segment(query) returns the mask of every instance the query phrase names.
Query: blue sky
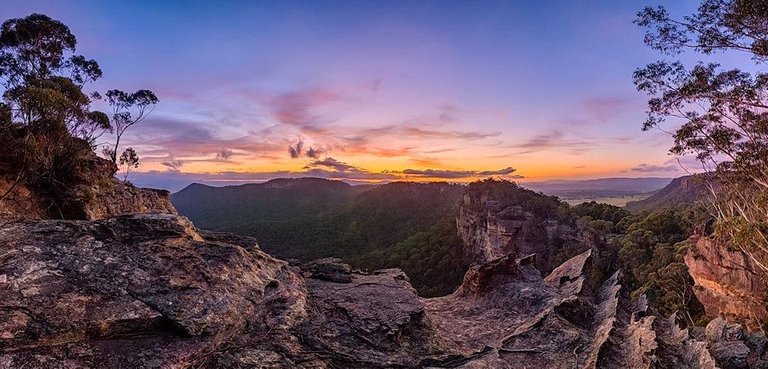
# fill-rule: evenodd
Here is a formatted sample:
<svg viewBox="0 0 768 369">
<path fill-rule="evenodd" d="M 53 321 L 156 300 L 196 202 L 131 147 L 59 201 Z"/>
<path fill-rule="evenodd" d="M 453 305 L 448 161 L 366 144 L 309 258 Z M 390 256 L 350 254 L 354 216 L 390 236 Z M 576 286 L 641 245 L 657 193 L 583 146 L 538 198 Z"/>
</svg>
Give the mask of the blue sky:
<svg viewBox="0 0 768 369">
<path fill-rule="evenodd" d="M 99 61 L 105 73 L 93 90 L 151 88 L 162 100 L 148 120 L 128 134 L 127 144 L 136 147 L 142 159 L 142 176 L 162 185 L 164 180 L 261 180 L 277 176 L 314 175 L 360 181 L 437 179 L 470 180 L 482 173 L 493 172 L 527 180 L 621 176 L 678 176 L 682 171 L 667 153 L 671 138 L 660 132 L 640 132 L 646 100 L 631 84 L 632 70 L 663 57 L 643 45 L 643 31 L 630 22 L 644 5 L 665 4 L 673 14 L 684 15 L 695 9 L 696 1 L 654 2 L 600 1 L 510 1 L 458 2 L 436 1 L 51 1 L 5 0 L 0 12 L 2 20 L 42 12 L 67 24 L 78 38 L 78 52 Z M 293 158 L 288 150 L 301 142 L 301 150 Z"/>
</svg>

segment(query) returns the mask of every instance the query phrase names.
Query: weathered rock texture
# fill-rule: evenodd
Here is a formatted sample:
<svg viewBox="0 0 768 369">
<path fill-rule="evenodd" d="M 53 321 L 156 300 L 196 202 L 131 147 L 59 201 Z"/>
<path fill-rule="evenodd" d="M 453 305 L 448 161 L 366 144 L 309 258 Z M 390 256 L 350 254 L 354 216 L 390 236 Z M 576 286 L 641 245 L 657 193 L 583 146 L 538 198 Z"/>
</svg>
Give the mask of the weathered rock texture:
<svg viewBox="0 0 768 369">
<path fill-rule="evenodd" d="M 470 268 L 460 289 L 448 297 L 419 299 L 403 272 L 391 269 L 367 274 L 353 271 L 330 258 L 295 268 L 260 251 L 252 239 L 198 231 L 184 218 L 166 213 L 114 217 L 97 221 L 13 220 L 0 224 L 0 368 L 556 368 L 674 368 L 765 367 L 765 337 L 747 333 L 732 325 L 708 328 L 706 334 L 681 330 L 671 321 L 653 316 L 642 301 L 630 301 L 622 290 L 620 272 L 597 284 L 586 278 L 592 267 L 591 250 L 576 256 L 542 279 L 531 257 L 506 256 Z"/>
<path fill-rule="evenodd" d="M 139 213 L 160 213 L 177 214 L 176 210 L 170 201 L 170 193 L 166 190 L 151 189 L 135 187 L 131 184 L 113 178 L 101 185 L 77 189 L 65 204 L 67 210 L 66 219 L 78 219 L 97 220 L 124 214 Z"/>
<path fill-rule="evenodd" d="M 587 242 L 579 237 L 577 229 L 573 226 L 561 223 L 559 219 L 536 216 L 518 204 L 501 201 L 483 193 L 468 193 L 464 195 L 457 221 L 457 228 L 470 257 L 474 263 L 483 263 L 509 255 L 538 255 L 535 262 L 536 267 L 543 272 L 551 271 L 557 264 L 553 263 L 554 255 L 568 248 L 572 255 L 590 248 Z"/>
<path fill-rule="evenodd" d="M 0 177 L 0 196 L 6 196 L 0 202 L 0 218 L 20 218 L 41 219 L 47 217 L 47 211 L 44 206 L 42 199 L 25 185 L 16 183 L 13 179 L 8 179 Z"/>
<path fill-rule="evenodd" d="M 124 214 L 155 212 L 176 214 L 176 210 L 170 201 L 170 192 L 163 190 L 138 188 L 129 183 L 118 180 L 112 176 L 115 166 L 109 161 L 98 157 L 92 153 L 85 157 L 90 168 L 77 183 L 69 186 L 67 190 L 60 193 L 52 194 L 17 182 L 14 173 L 4 172 L 0 166 L 0 197 L 5 196 L 0 202 L 0 219 L 68 219 L 97 220 Z"/>
<path fill-rule="evenodd" d="M 695 283 L 694 292 L 710 317 L 724 316 L 732 320 L 741 322 L 751 329 L 761 329 L 761 322 L 768 322 L 768 284 L 750 258 L 744 253 L 718 244 L 707 238 L 700 238 L 692 241 L 692 245 L 685 256 L 684 260 Z"/>
</svg>

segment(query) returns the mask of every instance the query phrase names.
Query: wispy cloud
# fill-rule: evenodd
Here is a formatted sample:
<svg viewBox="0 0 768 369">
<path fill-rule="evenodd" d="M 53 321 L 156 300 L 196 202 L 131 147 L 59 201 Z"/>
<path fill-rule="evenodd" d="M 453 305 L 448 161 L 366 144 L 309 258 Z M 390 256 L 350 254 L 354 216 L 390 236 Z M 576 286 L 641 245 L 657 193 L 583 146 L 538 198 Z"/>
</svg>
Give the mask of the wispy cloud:
<svg viewBox="0 0 768 369">
<path fill-rule="evenodd" d="M 608 121 L 628 111 L 642 111 L 644 107 L 645 101 L 643 97 L 639 95 L 633 94 L 634 95 L 614 96 L 605 96 L 588 98 L 583 103 L 584 107 L 594 121 L 601 123 Z"/>
<path fill-rule="evenodd" d="M 449 139 L 474 140 L 498 136 L 501 132 L 481 132 L 461 131 L 447 130 L 427 129 L 411 126 L 402 126 L 395 129 L 396 133 L 410 137 L 428 139 Z"/>
<path fill-rule="evenodd" d="M 139 155 L 144 158 L 173 156 L 182 158 L 207 156 L 222 161 L 231 159 L 235 155 L 262 155 L 266 157 L 275 157 L 284 150 L 289 141 L 263 132 L 241 133 L 239 137 L 223 138 L 214 133 L 216 129 L 204 123 L 186 117 L 182 118 L 151 117 L 135 130 L 130 132 L 126 138 L 134 147 L 138 147 Z"/>
<path fill-rule="evenodd" d="M 311 88 L 277 95 L 268 100 L 273 117 L 278 121 L 285 124 L 301 127 L 310 127 L 319 123 L 320 116 L 315 113 L 313 109 L 318 106 L 327 103 L 340 100 L 342 96 L 337 92 L 322 88 Z"/>
<path fill-rule="evenodd" d="M 290 157 L 295 159 L 301 157 L 303 153 L 303 142 L 300 138 L 295 144 L 291 144 L 288 149 Z"/>
<path fill-rule="evenodd" d="M 590 141 L 574 138 L 568 138 L 562 131 L 556 130 L 536 135 L 523 142 L 509 146 L 508 147 L 521 150 L 516 154 L 522 154 L 548 150 L 562 150 L 577 153 L 588 150 L 595 147 L 595 143 Z"/>
<path fill-rule="evenodd" d="M 644 164 L 640 164 L 634 167 L 626 169 L 622 172 L 646 173 L 659 172 L 673 172 L 677 173 L 681 171 L 680 165 L 675 163 L 668 163 L 662 165 Z"/>
<path fill-rule="evenodd" d="M 306 152 L 306 156 L 310 158 L 317 159 L 325 152 L 324 150 L 313 148 L 315 147 L 310 147 Z"/>
<path fill-rule="evenodd" d="M 394 173 L 399 173 L 409 177 L 437 178 L 446 179 L 456 179 L 471 178 L 493 176 L 503 176 L 509 178 L 525 178 L 521 175 L 512 175 L 516 170 L 511 167 L 501 169 L 488 171 L 468 170 L 453 170 L 431 169 L 407 169 Z"/>
<path fill-rule="evenodd" d="M 226 149 L 222 149 L 222 150 L 216 153 L 216 158 L 220 160 L 227 160 L 231 158 L 234 154 L 232 150 Z"/>
<path fill-rule="evenodd" d="M 169 171 L 173 171 L 178 172 L 184 164 L 185 163 L 181 160 L 175 159 L 169 159 L 169 160 L 161 162 L 162 165 L 167 167 L 168 172 Z"/>
<path fill-rule="evenodd" d="M 362 169 L 337 160 L 331 157 L 326 158 L 321 160 L 317 160 L 310 163 L 305 166 L 304 169 L 311 169 L 320 167 L 332 169 L 338 172 L 346 172 L 363 173 L 368 172 Z"/>
</svg>

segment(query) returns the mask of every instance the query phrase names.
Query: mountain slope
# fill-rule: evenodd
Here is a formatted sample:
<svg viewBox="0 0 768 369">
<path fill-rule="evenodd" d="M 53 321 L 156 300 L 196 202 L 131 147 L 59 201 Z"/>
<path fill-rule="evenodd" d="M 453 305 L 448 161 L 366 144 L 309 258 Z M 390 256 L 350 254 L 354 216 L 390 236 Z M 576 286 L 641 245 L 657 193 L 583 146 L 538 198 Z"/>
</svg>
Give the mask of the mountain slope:
<svg viewBox="0 0 768 369">
<path fill-rule="evenodd" d="M 705 198 L 708 193 L 706 186 L 702 178 L 692 175 L 676 178 L 663 188 L 659 190 L 649 197 L 645 199 L 637 201 L 632 201 L 626 204 L 625 208 L 633 213 L 641 213 L 647 211 L 653 211 L 674 206 L 683 203 L 691 203 Z"/>
<path fill-rule="evenodd" d="M 565 199 L 622 196 L 633 195 L 652 192 L 657 190 L 670 183 L 671 178 L 644 177 L 646 178 L 604 178 L 588 180 L 559 180 L 523 183 L 524 187 L 550 195 L 554 195 Z"/>
<path fill-rule="evenodd" d="M 360 190 L 343 182 L 314 178 L 302 178 L 300 179 L 276 179 L 264 183 L 222 187 L 212 187 L 198 184 L 194 184 L 177 193 L 171 195 L 171 200 L 180 213 L 193 220 L 198 227 L 209 230 L 230 232 L 257 237 L 260 243 L 271 252 L 286 258 L 304 257 L 302 249 L 307 240 L 328 239 L 325 222 L 336 212 L 350 203 L 356 194 Z M 329 256 L 318 254 L 311 256 Z"/>
<path fill-rule="evenodd" d="M 463 256 L 463 247 L 456 228 L 457 205 L 463 190 L 463 186 L 444 183 L 413 183 L 397 182 L 379 186 L 352 186 L 342 182 L 313 178 L 273 180 L 265 183 L 216 188 L 202 185 L 192 185 L 172 196 L 172 200 L 182 214 L 188 217 L 203 229 L 230 232 L 255 237 L 265 251 L 283 258 L 304 261 L 325 257 L 339 257 L 359 268 L 376 269 L 391 267 L 402 267 L 409 276 L 415 276 L 414 285 L 422 294 L 433 295 L 449 293 L 459 284 L 468 264 Z M 436 262 L 428 263 L 416 261 L 426 255 Z"/>
</svg>

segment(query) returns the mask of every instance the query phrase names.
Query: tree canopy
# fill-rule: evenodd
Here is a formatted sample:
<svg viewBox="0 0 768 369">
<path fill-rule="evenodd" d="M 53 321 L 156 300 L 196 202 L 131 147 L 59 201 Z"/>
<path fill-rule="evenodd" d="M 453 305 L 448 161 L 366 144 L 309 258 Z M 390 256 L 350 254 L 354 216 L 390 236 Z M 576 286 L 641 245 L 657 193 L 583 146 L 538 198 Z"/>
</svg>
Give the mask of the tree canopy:
<svg viewBox="0 0 768 369">
<path fill-rule="evenodd" d="M 0 84 L 3 90 L 0 106 L 0 140 L 5 144 L 0 150 L 0 157 L 5 164 L 4 171 L 14 172 L 15 181 L 53 191 L 59 187 L 65 188 L 82 173 L 83 160 L 97 145 L 96 141 L 106 133 L 114 133 L 117 138 L 108 157 L 116 167 L 118 160 L 117 150 L 120 138 L 126 129 L 142 120 L 158 100 L 150 90 L 140 90 L 134 93 L 111 90 L 106 93 L 107 102 L 113 107 L 113 115 L 94 109 L 92 103 L 103 98 L 98 92 L 86 92 L 86 86 L 102 77 L 102 69 L 96 61 L 76 53 L 77 39 L 66 25 L 43 14 L 33 14 L 26 17 L 6 20 L 0 27 Z M 126 154 L 129 160 L 139 162 L 135 150 Z M 0 198 L 8 194 L 0 194 Z"/>
<path fill-rule="evenodd" d="M 727 52 L 746 53 L 754 61 L 753 72 L 709 62 L 699 62 L 693 65 L 686 65 L 680 61 L 661 60 L 639 69 L 634 73 L 634 80 L 638 89 L 649 94 L 648 117 L 643 126 L 646 130 L 671 122 L 678 125 L 673 134 L 674 142 L 671 152 L 678 155 L 695 155 L 705 170 L 711 172 L 713 200 L 712 210 L 717 219 L 715 227 L 718 236 L 725 242 L 746 252 L 768 274 L 768 150 L 768 74 L 760 70 L 768 60 L 768 3 L 761 0 L 704 0 L 694 14 L 678 18 L 673 18 L 664 7 L 648 7 L 638 13 L 637 24 L 646 29 L 645 41 L 648 46 L 670 56 L 691 52 L 704 56 Z"/>
</svg>

